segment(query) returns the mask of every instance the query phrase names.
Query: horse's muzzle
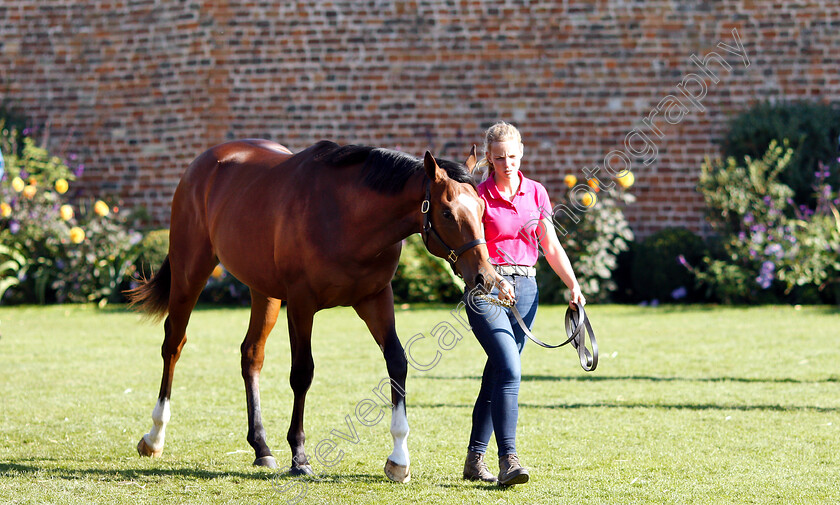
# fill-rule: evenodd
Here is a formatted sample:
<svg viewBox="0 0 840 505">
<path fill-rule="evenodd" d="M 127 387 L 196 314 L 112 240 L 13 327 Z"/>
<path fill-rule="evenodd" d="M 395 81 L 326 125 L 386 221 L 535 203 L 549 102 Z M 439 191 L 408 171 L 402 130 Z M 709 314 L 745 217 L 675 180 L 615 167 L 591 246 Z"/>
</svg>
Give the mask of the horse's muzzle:
<svg viewBox="0 0 840 505">
<path fill-rule="evenodd" d="M 485 279 L 484 275 L 479 273 L 475 278 L 475 290 L 480 293 L 486 293 L 488 292 L 487 288 L 485 284 Z"/>
</svg>

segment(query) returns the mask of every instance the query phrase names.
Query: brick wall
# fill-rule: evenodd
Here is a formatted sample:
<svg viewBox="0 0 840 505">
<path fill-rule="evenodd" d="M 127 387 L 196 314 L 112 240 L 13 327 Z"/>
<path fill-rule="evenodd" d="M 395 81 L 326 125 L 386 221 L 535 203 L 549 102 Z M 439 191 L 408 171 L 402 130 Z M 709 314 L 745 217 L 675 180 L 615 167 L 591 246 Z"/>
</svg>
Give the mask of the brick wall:
<svg viewBox="0 0 840 505">
<path fill-rule="evenodd" d="M 523 169 L 557 195 L 563 175 L 602 164 L 605 154 L 615 149 L 629 151 L 623 140 L 634 129 L 645 134 L 658 153 L 647 165 L 638 156 L 632 159 L 638 202 L 626 210 L 636 232 L 642 236 L 665 226 L 680 225 L 703 231 L 702 202 L 694 187 L 703 156 L 715 154 L 728 117 L 760 99 L 840 99 L 840 6 L 835 0 L 793 1 L 722 0 L 718 1 L 613 0 L 585 1 L 464 0 L 277 2 L 254 0 L 201 1 L 125 0 L 0 0 L 0 95 L 21 106 L 34 123 L 49 126 L 52 147 L 68 143 L 87 163 L 86 184 L 123 199 L 127 205 L 145 204 L 159 223 L 167 221 L 169 201 L 181 172 L 191 159 L 210 145 L 237 137 L 265 137 L 299 150 L 323 138 L 397 148 L 420 156 L 426 148 L 446 157 L 463 158 L 472 142 L 481 145 L 483 128 L 503 118 L 520 125 L 527 148 Z M 667 124 L 661 113 L 652 119 L 662 137 L 643 122 L 669 94 L 682 99 L 689 111 Z M 710 74 L 703 74 L 689 57 L 705 57 L 718 52 L 731 69 L 709 59 Z M 686 92 L 706 95 L 691 104 L 676 86 L 691 73 L 701 75 L 703 83 L 687 80 Z M 750 64 L 718 44 L 736 47 L 732 30 L 737 30 Z M 630 147 L 641 150 L 643 137 L 635 136 Z"/>
</svg>

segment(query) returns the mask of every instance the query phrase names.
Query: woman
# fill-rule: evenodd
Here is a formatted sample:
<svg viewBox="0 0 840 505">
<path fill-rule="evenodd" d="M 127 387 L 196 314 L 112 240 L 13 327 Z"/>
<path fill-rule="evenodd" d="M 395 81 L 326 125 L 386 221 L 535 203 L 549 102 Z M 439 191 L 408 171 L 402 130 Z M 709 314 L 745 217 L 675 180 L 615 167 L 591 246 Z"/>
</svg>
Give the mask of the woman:
<svg viewBox="0 0 840 505">
<path fill-rule="evenodd" d="M 513 126 L 502 121 L 488 128 L 485 138 L 485 152 L 490 176 L 477 189 L 486 206 L 483 220 L 490 260 L 503 280 L 500 288 L 495 288 L 490 295 L 505 301 L 515 301 L 515 305 L 530 330 L 537 311 L 537 287 L 534 275 L 540 248 L 554 271 L 571 291 L 571 301 L 583 305 L 585 301 L 569 260 L 557 237 L 551 222 L 551 205 L 545 188 L 537 182 L 523 176 L 519 170 L 523 149 L 520 132 Z M 468 297 L 467 312 L 473 331 L 488 357 L 484 370 L 480 389 L 472 414 L 472 427 L 463 478 L 509 485 L 526 483 L 529 478 L 528 472 L 518 461 L 515 444 L 521 364 L 520 357 L 526 338 L 509 309 L 497 306 L 479 297 Z M 483 458 L 491 435 L 494 431 L 498 448 L 500 472 L 497 478 L 490 473 Z"/>
</svg>

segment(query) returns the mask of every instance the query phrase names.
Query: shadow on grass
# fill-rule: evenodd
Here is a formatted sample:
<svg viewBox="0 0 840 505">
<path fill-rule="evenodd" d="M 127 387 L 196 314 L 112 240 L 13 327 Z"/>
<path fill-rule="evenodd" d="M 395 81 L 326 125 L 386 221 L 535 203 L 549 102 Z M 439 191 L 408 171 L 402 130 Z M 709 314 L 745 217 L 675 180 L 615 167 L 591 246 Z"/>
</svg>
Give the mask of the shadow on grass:
<svg viewBox="0 0 840 505">
<path fill-rule="evenodd" d="M 521 382 L 556 381 L 581 382 L 628 381 L 673 382 L 706 382 L 710 383 L 723 382 L 748 383 L 775 383 L 808 384 L 840 383 L 840 376 L 831 376 L 823 379 L 811 380 L 805 380 L 789 378 L 739 377 L 677 377 L 636 375 L 626 376 L 580 375 L 564 375 L 560 376 L 550 375 L 521 375 Z M 412 380 L 422 379 L 435 380 L 460 380 L 481 381 L 481 376 L 453 376 L 419 375 Z"/>
<path fill-rule="evenodd" d="M 133 480 L 140 477 L 181 477 L 198 480 L 211 480 L 226 477 L 259 480 L 267 480 L 273 478 L 274 473 L 256 471 L 248 472 L 213 471 L 194 468 L 154 468 L 144 469 L 82 468 L 52 467 L 48 465 L 38 465 L 36 461 L 46 461 L 42 459 L 34 461 L 30 460 L 17 460 L 20 462 L 0 462 L 0 474 L 16 473 L 43 476 L 50 476 L 63 479 L 74 480 L 92 478 L 99 480 Z M 55 465 L 61 465 L 60 461 L 55 461 Z"/>
<path fill-rule="evenodd" d="M 68 468 L 60 460 L 29 459 L 0 463 L 0 476 L 14 473 L 44 477 L 51 477 L 69 480 L 91 479 L 106 481 L 121 481 L 152 477 L 182 478 L 196 480 L 212 480 L 222 478 L 229 478 L 271 481 L 289 481 L 298 480 L 311 483 L 325 482 L 330 483 L 374 483 L 389 482 L 384 475 L 378 475 L 357 473 L 353 474 L 318 474 L 314 476 L 294 476 L 285 471 L 279 474 L 277 470 L 255 469 L 249 472 L 243 471 L 218 471 L 206 470 L 193 467 L 173 468 L 138 468 L 126 469 L 104 468 Z M 48 460 L 56 466 L 49 464 L 37 464 Z"/>
<path fill-rule="evenodd" d="M 523 408 L 546 409 L 578 409 L 601 408 L 630 409 L 698 410 L 717 410 L 788 412 L 802 412 L 835 413 L 840 412 L 840 407 L 829 407 L 809 406 L 761 404 L 755 405 L 738 405 L 716 404 L 709 403 L 701 404 L 635 403 L 627 402 L 594 402 L 592 403 L 572 403 L 544 404 L 520 403 L 519 406 Z M 409 408 L 457 408 L 472 409 L 474 404 L 412 403 Z"/>
</svg>

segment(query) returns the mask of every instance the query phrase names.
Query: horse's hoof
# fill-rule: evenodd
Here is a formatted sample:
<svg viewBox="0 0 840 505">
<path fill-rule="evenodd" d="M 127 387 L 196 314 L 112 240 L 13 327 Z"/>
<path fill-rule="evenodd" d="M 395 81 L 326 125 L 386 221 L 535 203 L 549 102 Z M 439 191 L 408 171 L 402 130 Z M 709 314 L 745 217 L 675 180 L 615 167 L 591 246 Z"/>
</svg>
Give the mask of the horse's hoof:
<svg viewBox="0 0 840 505">
<path fill-rule="evenodd" d="M 405 483 L 409 482 L 411 478 L 410 469 L 408 465 L 399 465 L 388 459 L 386 462 L 384 469 L 386 476 L 391 480 L 396 482 Z"/>
<path fill-rule="evenodd" d="M 263 467 L 272 468 L 272 469 L 277 468 L 277 464 L 275 458 L 272 456 L 266 456 L 260 457 L 255 459 L 253 463 L 254 466 L 259 466 Z"/>
<path fill-rule="evenodd" d="M 311 476 L 315 475 L 315 474 L 310 464 L 306 463 L 308 464 L 294 466 L 289 469 L 289 474 L 293 476 Z"/>
<path fill-rule="evenodd" d="M 162 455 L 163 448 L 154 450 L 146 443 L 144 436 L 140 441 L 137 446 L 137 450 L 140 456 L 147 457 L 158 457 Z"/>
</svg>

